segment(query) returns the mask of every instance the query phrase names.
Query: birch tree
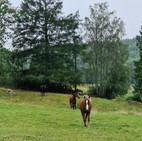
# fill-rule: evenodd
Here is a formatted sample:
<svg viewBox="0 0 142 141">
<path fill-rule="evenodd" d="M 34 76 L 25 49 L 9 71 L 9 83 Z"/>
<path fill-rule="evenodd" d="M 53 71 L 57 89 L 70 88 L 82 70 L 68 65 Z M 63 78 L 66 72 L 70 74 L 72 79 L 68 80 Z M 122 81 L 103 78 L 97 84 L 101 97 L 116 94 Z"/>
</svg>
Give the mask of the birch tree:
<svg viewBox="0 0 142 141">
<path fill-rule="evenodd" d="M 121 40 L 125 32 L 124 28 L 124 24 L 123 21 L 115 16 L 115 12 L 109 12 L 108 8 L 108 4 L 106 2 L 104 3 L 99 3 L 92 6 L 90 6 L 90 16 L 85 18 L 85 21 L 84 26 L 86 34 L 85 34 L 88 47 L 86 55 L 88 56 L 88 64 L 93 71 L 92 76 L 93 77 L 96 88 L 96 92 L 99 97 L 107 97 L 106 94 L 107 96 L 107 91 L 112 89 L 113 84 L 111 84 L 111 79 L 116 76 L 111 75 L 117 70 L 116 74 L 115 75 L 119 72 L 119 68 L 123 69 L 119 66 L 123 66 L 124 71 L 125 69 L 124 64 L 128 57 L 128 53 L 127 46 L 122 43 Z M 124 74 L 120 74 L 121 76 Z"/>
</svg>

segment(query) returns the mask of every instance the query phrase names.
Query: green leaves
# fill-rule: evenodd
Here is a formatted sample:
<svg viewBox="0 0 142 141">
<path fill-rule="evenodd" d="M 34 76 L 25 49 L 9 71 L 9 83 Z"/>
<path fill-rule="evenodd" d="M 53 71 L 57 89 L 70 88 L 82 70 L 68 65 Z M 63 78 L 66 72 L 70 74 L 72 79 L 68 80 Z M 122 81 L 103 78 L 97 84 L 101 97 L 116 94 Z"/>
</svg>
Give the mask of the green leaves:
<svg viewBox="0 0 142 141">
<path fill-rule="evenodd" d="M 11 24 L 13 23 L 13 16 L 12 18 L 14 11 L 15 13 L 14 9 L 12 9 L 8 0 L 1 0 L 0 3 L 0 46 L 3 47 L 3 46 L 6 41 L 10 36 L 11 35 L 11 31 L 9 30 L 7 30 L 11 28 Z"/>
<path fill-rule="evenodd" d="M 7 40 L 11 37 L 12 33 L 11 33 L 12 31 L 11 30 L 13 22 L 13 15 L 15 11 L 11 6 L 8 0 L 0 0 L 0 85 L 7 85 L 9 84 L 10 86 L 11 79 L 11 75 L 12 67 L 11 58 L 12 54 L 9 50 L 4 48 L 4 46 Z"/>
<path fill-rule="evenodd" d="M 141 35 L 137 36 L 137 45 L 139 49 L 140 60 L 139 58 L 139 60 L 134 62 L 135 67 L 134 71 L 135 70 L 134 78 L 135 80 L 135 84 L 134 89 L 135 93 L 141 97 L 142 95 L 142 70 L 141 72 L 142 68 L 142 30 L 141 28 L 140 34 Z"/>
<path fill-rule="evenodd" d="M 127 79 L 128 82 L 129 82 L 129 72 L 122 80 L 123 72 L 128 71 L 128 70 L 124 65 L 126 61 L 128 58 L 128 51 L 127 46 L 122 43 L 121 39 L 124 34 L 124 25 L 123 21 L 119 18 L 116 17 L 114 12 L 109 12 L 108 8 L 108 4 L 106 2 L 104 3 L 100 3 L 93 5 L 95 6 L 90 6 L 90 17 L 85 18 L 84 28 L 85 28 L 88 47 L 86 55 L 88 56 L 87 62 L 91 71 L 90 70 L 92 81 L 92 82 L 96 84 L 96 89 L 98 96 L 103 97 L 107 97 L 107 90 L 110 96 L 110 97 L 107 98 L 115 97 L 121 91 L 124 84 L 128 85 L 125 88 L 127 89 L 129 84 L 130 83 L 125 83 Z M 120 72 L 120 67 L 124 71 Z M 119 73 L 120 77 L 117 77 Z M 122 92 L 126 93 L 126 90 Z M 114 97 L 113 93 L 115 93 Z"/>
<path fill-rule="evenodd" d="M 52 83 L 62 84 L 61 85 L 66 83 L 71 84 L 75 83 L 74 78 L 79 79 L 80 75 L 76 78 L 74 74 L 77 69 L 77 60 L 80 53 L 81 47 L 81 38 L 78 32 L 80 23 L 79 16 L 78 12 L 73 15 L 73 14 L 66 16 L 62 16 L 62 2 L 57 0 L 56 1 L 42 0 L 39 1 L 35 0 L 24 0 L 20 8 L 17 12 L 16 19 L 16 26 L 14 30 L 13 46 L 15 51 L 17 51 L 17 58 L 14 59 L 19 61 L 18 67 L 22 68 L 19 74 L 19 79 L 23 71 L 27 71 L 26 72 L 27 77 L 32 75 L 35 77 L 42 75 L 44 79 Z M 27 70 L 23 67 L 26 62 L 29 67 Z M 69 73 L 72 72 L 74 73 Z"/>
</svg>

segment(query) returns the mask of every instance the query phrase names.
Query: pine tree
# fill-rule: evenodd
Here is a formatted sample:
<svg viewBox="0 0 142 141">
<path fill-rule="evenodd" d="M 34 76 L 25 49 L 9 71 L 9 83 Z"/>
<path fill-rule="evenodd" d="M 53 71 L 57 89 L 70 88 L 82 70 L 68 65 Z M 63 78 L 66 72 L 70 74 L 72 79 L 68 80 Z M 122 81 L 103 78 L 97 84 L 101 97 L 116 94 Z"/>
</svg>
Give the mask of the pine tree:
<svg viewBox="0 0 142 141">
<path fill-rule="evenodd" d="M 52 83 L 61 84 L 59 85 L 67 84 L 71 84 L 75 82 L 73 82 L 74 74 L 73 50 L 74 43 L 81 38 L 77 35 L 77 31 L 79 26 L 78 14 L 71 14 L 67 16 L 63 16 L 62 11 L 62 2 L 59 0 L 49 1 L 51 0 L 24 0 L 19 11 L 18 12 L 16 18 L 16 22 L 15 35 L 13 39 L 13 46 L 18 57 L 14 60 L 19 60 L 17 64 L 21 72 L 19 78 L 24 79 L 33 80 L 33 82 L 39 82 L 42 80 L 46 80 Z M 79 43 L 75 46 L 77 47 Z M 26 76 L 23 75 L 26 73 Z M 21 77 L 24 76 L 24 78 Z"/>
</svg>

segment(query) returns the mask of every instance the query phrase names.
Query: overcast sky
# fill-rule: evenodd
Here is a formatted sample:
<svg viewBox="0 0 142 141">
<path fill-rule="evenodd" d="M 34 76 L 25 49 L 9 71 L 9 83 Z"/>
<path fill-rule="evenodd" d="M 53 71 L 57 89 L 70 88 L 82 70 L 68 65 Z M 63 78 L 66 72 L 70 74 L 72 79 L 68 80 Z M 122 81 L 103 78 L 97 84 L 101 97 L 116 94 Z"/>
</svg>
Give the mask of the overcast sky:
<svg viewBox="0 0 142 141">
<path fill-rule="evenodd" d="M 141 27 L 142 23 L 142 7 L 141 9 L 142 4 L 142 0 L 62 0 L 63 2 L 63 12 L 66 14 L 75 13 L 78 9 L 82 20 L 84 17 L 89 16 L 89 5 L 93 5 L 95 3 L 99 2 L 103 2 L 107 1 L 109 5 L 109 11 L 116 11 L 116 16 L 122 19 L 125 24 L 126 34 L 125 38 L 132 38 L 136 36 L 137 35 L 139 35 L 139 31 Z M 22 0 L 9 0 L 12 4 L 14 6 L 19 6 Z"/>
</svg>

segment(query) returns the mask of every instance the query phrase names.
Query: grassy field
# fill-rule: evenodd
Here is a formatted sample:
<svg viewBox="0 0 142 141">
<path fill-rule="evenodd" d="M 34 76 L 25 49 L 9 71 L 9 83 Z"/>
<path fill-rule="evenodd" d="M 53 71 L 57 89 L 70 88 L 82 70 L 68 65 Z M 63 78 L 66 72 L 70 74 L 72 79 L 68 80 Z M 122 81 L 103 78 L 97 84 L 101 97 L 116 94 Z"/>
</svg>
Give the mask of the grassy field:
<svg viewBox="0 0 142 141">
<path fill-rule="evenodd" d="M 118 98 L 113 100 L 109 100 L 96 98 L 92 98 L 93 109 L 91 115 L 91 127 L 89 128 L 83 126 L 83 121 L 79 109 L 75 110 L 71 110 L 69 106 L 69 100 L 68 102 L 69 95 L 62 94 L 46 93 L 46 97 L 41 97 L 40 93 L 27 91 L 15 90 L 18 96 L 14 97 L 8 97 L 5 92 L 0 90 L 0 140 L 5 141 L 50 141 L 54 140 L 61 141 L 97 141 L 142 141 L 142 104 L 135 102 L 128 102 L 121 98 Z"/>
</svg>

